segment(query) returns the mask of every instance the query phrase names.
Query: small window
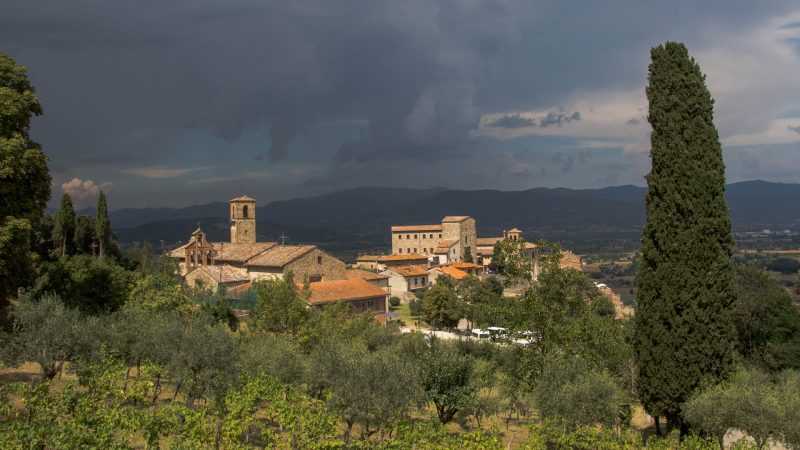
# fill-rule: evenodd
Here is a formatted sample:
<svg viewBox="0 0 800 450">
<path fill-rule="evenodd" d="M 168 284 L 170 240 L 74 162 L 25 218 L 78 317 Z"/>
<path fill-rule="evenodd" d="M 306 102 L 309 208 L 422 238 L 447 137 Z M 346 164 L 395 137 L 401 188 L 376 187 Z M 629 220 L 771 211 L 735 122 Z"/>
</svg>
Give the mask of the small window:
<svg viewBox="0 0 800 450">
<path fill-rule="evenodd" d="M 419 236 L 415 234 L 414 237 L 414 239 L 417 239 L 418 237 Z"/>
<path fill-rule="evenodd" d="M 243 214 L 243 218 L 247 219 L 248 218 L 249 218 L 248 206 L 246 205 L 244 205 L 242 210 Z"/>
<path fill-rule="evenodd" d="M 309 278 L 309 282 L 321 282 L 322 280 L 322 276 L 317 274 L 313 275 L 310 275 Z"/>
<path fill-rule="evenodd" d="M 398 249 L 400 254 L 404 253 L 403 252 L 403 249 L 401 248 Z"/>
<path fill-rule="evenodd" d="M 401 233 L 398 238 L 399 239 L 403 239 L 403 235 Z"/>
<path fill-rule="evenodd" d="M 322 256 L 317 256 L 317 264 L 320 265 L 322 264 Z"/>
<path fill-rule="evenodd" d="M 442 237 L 442 234 L 441 233 L 438 235 L 439 239 L 443 238 Z"/>
</svg>

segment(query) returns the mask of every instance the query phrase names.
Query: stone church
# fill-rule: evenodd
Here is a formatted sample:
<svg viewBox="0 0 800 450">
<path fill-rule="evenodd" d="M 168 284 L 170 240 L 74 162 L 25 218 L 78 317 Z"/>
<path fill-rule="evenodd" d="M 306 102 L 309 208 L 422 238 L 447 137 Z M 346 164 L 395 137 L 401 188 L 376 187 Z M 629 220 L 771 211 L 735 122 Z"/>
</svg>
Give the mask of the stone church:
<svg viewBox="0 0 800 450">
<path fill-rule="evenodd" d="M 230 289 L 247 286 L 254 280 L 283 277 L 291 271 L 296 282 L 320 282 L 346 279 L 345 273 L 346 267 L 345 263 L 313 245 L 286 245 L 274 242 L 258 242 L 256 227 L 256 200 L 245 195 L 229 200 L 230 232 L 230 242 L 210 242 L 200 227 L 194 231 L 187 243 L 169 252 L 168 255 L 178 261 L 180 274 L 189 286 L 215 289 L 220 286 Z"/>
</svg>

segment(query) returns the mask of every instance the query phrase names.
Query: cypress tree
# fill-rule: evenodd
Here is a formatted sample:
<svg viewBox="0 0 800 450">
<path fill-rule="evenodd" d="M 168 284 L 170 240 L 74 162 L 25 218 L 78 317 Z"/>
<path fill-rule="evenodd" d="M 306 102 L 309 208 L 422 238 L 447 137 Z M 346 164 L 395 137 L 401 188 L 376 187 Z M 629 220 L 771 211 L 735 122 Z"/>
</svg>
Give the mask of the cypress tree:
<svg viewBox="0 0 800 450">
<path fill-rule="evenodd" d="M 81 215 L 76 218 L 75 238 L 74 239 L 76 252 L 80 254 L 92 254 L 93 250 L 92 245 L 94 241 L 94 222 L 91 217 Z"/>
<path fill-rule="evenodd" d="M 62 199 L 60 208 L 57 213 L 53 231 L 53 241 L 58 247 L 58 252 L 60 256 L 74 253 L 74 244 L 76 224 L 76 216 L 70 196 L 64 192 Z"/>
<path fill-rule="evenodd" d="M 642 257 L 637 277 L 638 289 L 638 308 L 635 321 L 634 344 L 639 370 L 638 392 L 645 409 L 656 417 L 663 415 L 685 435 L 689 431 L 681 413 L 682 405 L 701 383 L 718 381 L 726 375 L 732 363 L 734 336 L 730 313 L 734 301 L 731 224 L 724 194 L 724 167 L 718 135 L 713 122 L 713 100 L 705 84 L 705 77 L 683 44 L 669 42 L 652 49 L 647 94 L 649 105 L 648 120 L 652 126 L 651 143 L 652 168 L 647 178 L 646 214 L 647 218 L 642 237 Z"/>
<path fill-rule="evenodd" d="M 103 191 L 100 191 L 97 204 L 96 212 L 95 237 L 99 247 L 99 255 L 102 259 L 109 247 L 111 234 L 111 227 L 108 215 L 106 197 Z"/>
</svg>

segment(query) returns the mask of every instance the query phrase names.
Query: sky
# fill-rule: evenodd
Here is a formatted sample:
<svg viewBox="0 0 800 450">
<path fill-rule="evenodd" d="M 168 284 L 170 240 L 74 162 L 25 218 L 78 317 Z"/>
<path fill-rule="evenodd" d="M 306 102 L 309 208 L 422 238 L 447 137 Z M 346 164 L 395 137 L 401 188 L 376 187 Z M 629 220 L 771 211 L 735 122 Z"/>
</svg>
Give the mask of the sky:
<svg viewBox="0 0 800 450">
<path fill-rule="evenodd" d="M 756 179 L 800 183 L 800 4 L 796 1 L 674 1 L 401 0 L 176 0 L 172 1 L 0 0 L 0 50 L 27 67 L 46 114 L 34 121 L 31 134 L 50 157 L 54 202 L 66 191 L 80 207 L 94 203 L 98 190 L 107 191 L 111 208 L 191 205 L 225 200 L 246 193 L 263 203 L 363 186 L 514 190 L 542 187 L 590 188 L 627 184 L 643 185 L 649 166 L 649 132 L 645 91 L 650 48 L 668 40 L 683 41 L 701 66 L 715 102 L 715 121 L 721 137 L 729 182 Z"/>
</svg>

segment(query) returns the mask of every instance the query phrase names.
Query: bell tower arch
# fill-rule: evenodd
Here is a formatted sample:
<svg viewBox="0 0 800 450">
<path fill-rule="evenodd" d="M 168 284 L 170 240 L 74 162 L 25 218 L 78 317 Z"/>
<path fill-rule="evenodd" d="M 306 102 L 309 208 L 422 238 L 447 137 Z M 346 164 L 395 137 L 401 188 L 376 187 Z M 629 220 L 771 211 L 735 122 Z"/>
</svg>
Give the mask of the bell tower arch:
<svg viewBox="0 0 800 450">
<path fill-rule="evenodd" d="M 229 204 L 230 208 L 230 230 L 231 234 L 230 243 L 256 243 L 256 200 L 247 196 L 242 196 L 230 200 Z"/>
</svg>

